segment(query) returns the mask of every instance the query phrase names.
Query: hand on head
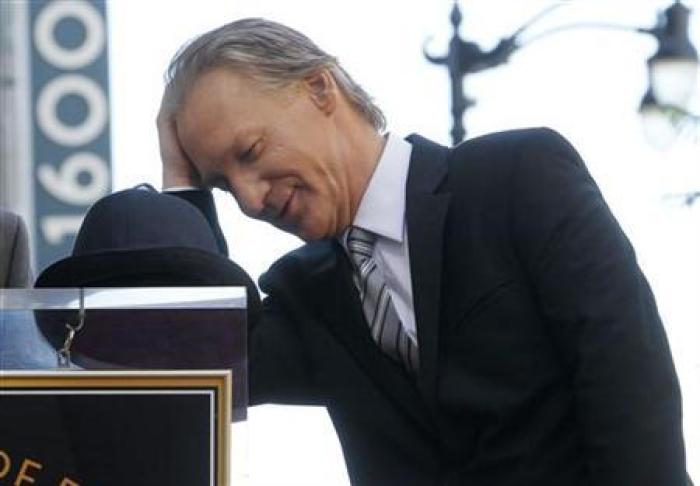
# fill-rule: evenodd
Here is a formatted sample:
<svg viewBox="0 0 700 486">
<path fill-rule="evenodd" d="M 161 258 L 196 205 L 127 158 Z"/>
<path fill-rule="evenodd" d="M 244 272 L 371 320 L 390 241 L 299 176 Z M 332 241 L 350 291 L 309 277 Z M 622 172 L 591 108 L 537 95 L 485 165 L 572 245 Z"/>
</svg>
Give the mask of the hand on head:
<svg viewBox="0 0 700 486">
<path fill-rule="evenodd" d="M 192 162 L 183 149 L 177 136 L 174 105 L 168 88 L 166 86 L 156 121 L 163 172 L 162 177 L 163 190 L 174 187 L 204 187 L 200 176 Z"/>
</svg>

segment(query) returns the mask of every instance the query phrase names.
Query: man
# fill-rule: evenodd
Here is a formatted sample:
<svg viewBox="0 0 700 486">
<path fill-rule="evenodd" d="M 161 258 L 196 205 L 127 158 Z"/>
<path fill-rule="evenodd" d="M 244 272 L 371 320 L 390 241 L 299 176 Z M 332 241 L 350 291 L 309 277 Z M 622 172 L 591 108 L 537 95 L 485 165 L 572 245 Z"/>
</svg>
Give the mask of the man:
<svg viewBox="0 0 700 486">
<path fill-rule="evenodd" d="M 17 312 L 8 312 L 1 308 L 3 303 L 0 296 L 0 373 L 6 369 L 40 369 L 55 366 L 55 352 L 44 342 L 29 313 Z M 29 239 L 25 223 L 20 216 L 8 210 L 0 208 L 0 289 L 5 288 L 26 289 L 33 285 L 33 276 L 31 268 Z"/>
<path fill-rule="evenodd" d="M 403 140 L 392 134 L 380 135 L 385 123 L 380 111 L 335 60 L 297 31 L 262 19 L 244 19 L 224 26 L 195 40 L 173 60 L 158 122 L 166 190 L 218 187 L 231 193 L 248 216 L 263 220 L 303 238 L 308 244 L 278 260 L 259 281 L 266 294 L 263 316 L 250 330 L 251 402 L 317 403 L 327 406 L 343 447 L 351 481 L 357 485 L 487 485 L 492 486 L 685 485 L 680 393 L 671 357 L 650 289 L 636 263 L 632 249 L 576 152 L 561 136 L 547 129 L 513 131 L 477 138 L 449 150 L 415 135 Z"/>
<path fill-rule="evenodd" d="M 32 279 L 30 264 L 29 245 L 26 227 L 22 219 L 17 215 L 0 207 L 0 288 L 23 288 L 30 287 Z"/>
</svg>

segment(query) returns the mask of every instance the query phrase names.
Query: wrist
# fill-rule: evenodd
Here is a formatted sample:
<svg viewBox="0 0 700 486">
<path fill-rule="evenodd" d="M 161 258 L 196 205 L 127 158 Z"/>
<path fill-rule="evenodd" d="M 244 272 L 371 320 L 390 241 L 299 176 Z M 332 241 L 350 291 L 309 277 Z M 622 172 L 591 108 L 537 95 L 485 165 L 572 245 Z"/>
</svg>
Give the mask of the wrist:
<svg viewBox="0 0 700 486">
<path fill-rule="evenodd" d="M 184 188 L 193 189 L 202 189 L 202 185 L 192 177 L 180 174 L 169 174 L 164 171 L 162 181 L 162 191 L 173 190 L 179 190 Z"/>
</svg>

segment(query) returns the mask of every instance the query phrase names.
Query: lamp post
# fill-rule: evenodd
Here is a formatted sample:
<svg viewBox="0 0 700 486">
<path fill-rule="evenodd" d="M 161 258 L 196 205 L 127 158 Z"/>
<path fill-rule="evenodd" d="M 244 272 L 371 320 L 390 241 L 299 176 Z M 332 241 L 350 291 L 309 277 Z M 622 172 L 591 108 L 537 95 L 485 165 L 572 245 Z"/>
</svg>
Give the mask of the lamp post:
<svg viewBox="0 0 700 486">
<path fill-rule="evenodd" d="M 475 101 L 464 94 L 463 85 L 464 76 L 475 73 L 504 64 L 508 59 L 511 53 L 517 49 L 514 35 L 503 39 L 491 51 L 484 51 L 475 43 L 463 40 L 460 36 L 459 31 L 462 20 L 462 15 L 456 0 L 450 15 L 450 20 L 453 27 L 453 35 L 449 43 L 447 56 L 441 57 L 431 56 L 424 48 L 424 54 L 427 60 L 434 64 L 447 66 L 451 84 L 451 109 L 453 121 L 453 126 L 451 130 L 452 141 L 454 145 L 462 141 L 467 134 L 463 122 L 464 111 L 475 105 Z"/>
<path fill-rule="evenodd" d="M 541 33 L 525 42 L 521 42 L 521 36 L 530 26 L 563 4 L 554 4 L 544 10 L 524 24 L 509 36 L 505 37 L 491 50 L 484 50 L 475 43 L 463 40 L 458 32 L 463 18 L 456 0 L 450 16 L 453 32 L 446 56 L 433 56 L 424 48 L 424 55 L 429 62 L 447 67 L 451 84 L 451 108 L 453 123 L 451 131 L 452 142 L 455 146 L 465 138 L 466 132 L 463 121 L 464 112 L 475 104 L 474 100 L 464 93 L 463 80 L 465 76 L 489 69 L 506 63 L 513 52 L 539 39 L 562 31 L 583 28 L 602 28 L 630 31 L 654 36 L 658 43 L 658 50 L 648 61 L 650 86 L 640 105 L 640 112 L 654 129 L 646 130 L 652 137 L 655 132 L 663 132 L 656 125 L 662 126 L 658 120 L 667 120 L 670 124 L 662 136 L 673 137 L 690 124 L 700 124 L 700 117 L 689 112 L 685 107 L 693 92 L 696 83 L 698 67 L 698 53 L 690 41 L 688 33 L 690 10 L 677 0 L 660 14 L 656 25 L 650 29 L 601 23 L 577 23 L 563 25 Z"/>
</svg>

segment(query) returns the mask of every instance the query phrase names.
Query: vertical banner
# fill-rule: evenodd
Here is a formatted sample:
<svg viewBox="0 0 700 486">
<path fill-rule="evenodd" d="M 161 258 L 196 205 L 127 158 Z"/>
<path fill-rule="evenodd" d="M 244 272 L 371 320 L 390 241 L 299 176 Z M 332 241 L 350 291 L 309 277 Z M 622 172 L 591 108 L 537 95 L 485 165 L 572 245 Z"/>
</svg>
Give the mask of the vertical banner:
<svg viewBox="0 0 700 486">
<path fill-rule="evenodd" d="M 104 0 L 34 0 L 29 2 L 31 47 L 31 79 L 33 166 L 36 266 L 39 271 L 54 261 L 65 256 L 71 252 L 76 233 L 89 206 L 111 190 L 108 59 L 106 13 Z"/>
</svg>

